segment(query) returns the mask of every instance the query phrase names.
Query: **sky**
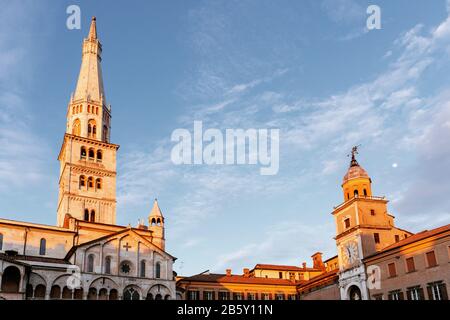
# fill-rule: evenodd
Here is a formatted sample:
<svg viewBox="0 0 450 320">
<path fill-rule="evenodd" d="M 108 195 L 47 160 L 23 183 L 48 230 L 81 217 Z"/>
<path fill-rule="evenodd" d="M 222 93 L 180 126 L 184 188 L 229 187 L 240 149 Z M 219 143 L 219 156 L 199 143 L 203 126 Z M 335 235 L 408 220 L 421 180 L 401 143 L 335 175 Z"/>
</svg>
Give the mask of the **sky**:
<svg viewBox="0 0 450 320">
<path fill-rule="evenodd" d="M 59 167 L 57 159 L 65 130 L 67 105 L 75 87 L 81 60 L 81 42 L 88 32 L 91 17 L 96 15 L 98 36 L 103 46 L 102 63 L 106 97 L 112 108 L 111 142 L 121 145 L 117 160 L 117 223 L 136 226 L 138 219 L 146 219 L 156 197 L 165 217 L 166 233 L 166 251 L 178 258 L 173 268 L 181 275 L 190 275 L 205 271 L 224 272 L 227 267 L 237 273 L 258 263 L 300 265 L 305 260 L 310 266 L 312 254 L 320 250 L 327 259 L 335 254 L 333 207 L 344 201 L 340 184 L 349 164 L 348 154 L 352 146 L 361 145 L 358 160 L 371 176 L 373 193 L 389 198 L 389 212 L 395 216 L 397 226 L 416 232 L 450 223 L 450 5 L 447 1 L 362 1 L 350 0 L 270 1 L 266 0 L 188 1 L 0 1 L 0 174 L 0 217 L 9 219 L 55 225 Z M 280 157 L 278 174 L 263 176 L 256 165 L 175 165 L 171 160 L 171 133 L 180 127 L 193 131 L 194 121 L 203 121 L 203 128 L 280 129 Z M 368 30 L 366 9 L 372 3 L 381 8 L 381 29 Z M 81 8 L 81 29 L 68 30 L 66 7 L 74 4 Z"/>
</svg>

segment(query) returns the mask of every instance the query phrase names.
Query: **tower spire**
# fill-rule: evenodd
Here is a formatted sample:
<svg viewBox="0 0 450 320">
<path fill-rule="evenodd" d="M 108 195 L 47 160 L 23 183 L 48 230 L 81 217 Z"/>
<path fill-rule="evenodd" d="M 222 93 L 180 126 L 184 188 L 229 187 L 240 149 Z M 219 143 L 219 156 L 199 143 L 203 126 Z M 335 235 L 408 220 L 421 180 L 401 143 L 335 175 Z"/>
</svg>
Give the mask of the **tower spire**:
<svg viewBox="0 0 450 320">
<path fill-rule="evenodd" d="M 86 39 L 85 37 L 82 47 L 82 62 L 76 88 L 73 98 L 74 101 L 82 100 L 87 101 L 87 100 L 97 102 L 102 105 L 106 105 L 102 74 L 101 61 L 102 46 L 97 36 L 96 18 L 92 16 L 89 32 Z"/>
<path fill-rule="evenodd" d="M 97 39 L 96 21 L 96 17 L 94 15 L 91 20 L 91 22 L 89 34 L 88 38 L 91 40 L 93 40 Z"/>
</svg>

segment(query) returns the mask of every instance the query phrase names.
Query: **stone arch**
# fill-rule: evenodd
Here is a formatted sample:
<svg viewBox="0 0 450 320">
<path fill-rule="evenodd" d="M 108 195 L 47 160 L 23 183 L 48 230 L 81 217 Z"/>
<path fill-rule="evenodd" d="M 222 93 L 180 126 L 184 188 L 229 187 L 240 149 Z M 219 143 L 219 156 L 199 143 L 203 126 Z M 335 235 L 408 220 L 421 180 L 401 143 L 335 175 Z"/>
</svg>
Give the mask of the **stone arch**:
<svg viewBox="0 0 450 320">
<path fill-rule="evenodd" d="M 359 285 L 355 283 L 350 283 L 347 287 L 345 291 L 346 295 L 346 300 L 362 300 L 362 291 Z"/>
<path fill-rule="evenodd" d="M 2 277 L 1 290 L 2 292 L 11 293 L 18 293 L 20 289 L 21 278 L 21 274 L 20 270 L 16 266 L 10 265 L 4 269 Z"/>
<path fill-rule="evenodd" d="M 33 272 L 31 272 L 29 276 L 29 283 L 35 287 L 40 284 L 44 285 L 45 287 L 47 286 L 47 282 L 45 278 L 41 275 L 37 273 Z"/>
<path fill-rule="evenodd" d="M 119 287 L 117 283 L 115 281 L 108 277 L 99 277 L 90 282 L 89 288 L 94 288 L 98 290 L 96 291 L 100 291 L 100 289 L 105 288 L 109 291 L 112 289 L 118 289 Z"/>
<path fill-rule="evenodd" d="M 170 289 L 164 285 L 160 284 L 155 284 L 148 290 L 147 295 L 147 297 L 150 293 L 154 300 L 160 300 L 165 299 L 168 295 L 170 300 L 172 296 L 172 293 Z"/>
<path fill-rule="evenodd" d="M 126 287 L 125 287 L 123 291 L 123 300 L 140 300 L 142 296 L 142 292 L 141 288 L 135 285 L 130 285 Z"/>
<path fill-rule="evenodd" d="M 77 119 L 79 118 L 75 119 L 72 125 L 72 134 L 75 135 L 80 136 L 81 134 L 81 123 L 79 119 Z"/>
</svg>

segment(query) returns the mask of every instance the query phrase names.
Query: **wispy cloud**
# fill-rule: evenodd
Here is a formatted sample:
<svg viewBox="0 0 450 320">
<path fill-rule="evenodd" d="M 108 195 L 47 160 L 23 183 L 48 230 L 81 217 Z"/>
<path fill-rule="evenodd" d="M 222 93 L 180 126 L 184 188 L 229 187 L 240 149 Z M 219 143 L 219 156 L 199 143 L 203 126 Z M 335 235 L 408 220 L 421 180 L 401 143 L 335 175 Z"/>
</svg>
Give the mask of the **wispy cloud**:
<svg viewBox="0 0 450 320">
<path fill-rule="evenodd" d="M 257 263 L 295 265 L 300 266 L 303 261 L 311 265 L 310 257 L 313 252 L 320 251 L 329 256 L 336 254 L 332 236 L 334 232 L 334 226 L 332 223 L 320 226 L 314 226 L 301 223 L 297 221 L 286 221 L 275 225 L 271 226 L 253 242 L 235 249 L 232 252 L 218 255 L 216 263 L 212 268 L 213 271 L 223 273 L 226 268 L 234 268 L 238 274 L 245 267 L 252 267 Z"/>
<path fill-rule="evenodd" d="M 381 150 L 400 159 L 418 154 L 422 161 L 417 164 L 416 174 L 408 175 L 412 186 L 400 185 L 394 207 L 404 219 L 413 205 L 417 212 L 415 219 L 432 214 L 443 222 L 448 215 L 447 188 L 443 187 L 450 171 L 447 163 L 449 144 L 433 142 L 448 135 L 448 104 L 444 103 L 447 96 L 441 94 L 438 100 L 422 92 L 422 79 L 428 70 L 436 65 L 438 58 L 450 43 L 450 22 L 448 18 L 435 28 L 427 30 L 420 24 L 397 37 L 387 61 L 380 57 L 380 63 L 387 64 L 368 81 L 357 83 L 344 90 L 330 95 L 308 98 L 297 92 L 270 88 L 275 80 L 288 74 L 279 71 L 281 66 L 275 65 L 268 71 L 267 67 L 252 77 L 232 79 L 233 69 L 239 76 L 253 61 L 242 61 L 234 56 L 234 52 L 217 68 L 211 64 L 199 63 L 195 87 L 205 101 L 216 101 L 216 103 L 194 103 L 180 119 L 180 124 L 186 125 L 195 120 L 201 120 L 216 128 L 281 128 L 280 174 L 268 181 L 249 168 L 237 168 L 233 166 L 185 166 L 177 167 L 169 162 L 171 141 L 163 141 L 153 152 L 130 153 L 124 171 L 127 181 L 121 192 L 131 198 L 155 189 L 170 188 L 171 183 L 175 183 L 179 196 L 171 205 L 174 238 L 183 238 L 197 228 L 205 221 L 212 221 L 226 204 L 249 194 L 278 196 L 288 194 L 304 181 L 321 181 L 344 166 L 346 151 L 353 145 L 362 143 L 376 155 Z M 331 238 L 323 235 L 334 232 L 330 228 L 326 230 L 292 221 L 267 231 L 263 241 L 255 240 L 250 244 L 236 247 L 227 254 L 218 254 L 215 269 L 220 271 L 226 266 L 242 267 L 261 261 L 298 264 L 297 258 L 326 247 L 330 253 L 334 244 Z M 195 31 L 201 57 L 217 50 L 218 42 L 208 31 L 215 30 L 220 34 L 229 27 L 227 17 L 221 13 L 217 20 L 201 11 L 204 26 Z M 432 194 L 427 194 L 429 207 L 414 205 L 421 199 L 422 185 L 432 185 L 435 176 L 435 188 L 427 188 Z M 303 248 L 301 253 L 291 248 Z M 405 202 L 414 203 L 408 207 Z M 197 101 L 198 96 L 189 101 Z M 224 72 L 229 66 L 231 71 Z"/>
<path fill-rule="evenodd" d="M 12 187 L 16 188 L 34 184 L 46 178 L 42 170 L 42 165 L 47 148 L 45 144 L 31 127 L 33 123 L 33 110 L 29 108 L 26 93 L 29 78 L 32 73 L 31 62 L 33 58 L 30 54 L 30 41 L 32 24 L 29 19 L 33 12 L 35 6 L 31 3 L 1 1 L 0 24 L 0 144 L 0 190 Z M 20 178 L 17 176 L 20 171 Z"/>
</svg>

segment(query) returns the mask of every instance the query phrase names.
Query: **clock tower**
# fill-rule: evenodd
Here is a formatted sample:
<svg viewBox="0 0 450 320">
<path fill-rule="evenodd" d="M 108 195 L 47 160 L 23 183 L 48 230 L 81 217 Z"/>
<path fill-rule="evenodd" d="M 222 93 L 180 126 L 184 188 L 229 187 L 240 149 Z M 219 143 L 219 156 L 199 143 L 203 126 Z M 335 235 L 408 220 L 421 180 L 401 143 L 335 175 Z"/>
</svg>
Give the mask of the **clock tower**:
<svg viewBox="0 0 450 320">
<path fill-rule="evenodd" d="M 368 292 L 368 274 L 363 262 L 363 259 L 410 235 L 410 232 L 396 228 L 394 224 L 394 216 L 388 213 L 387 205 L 388 201 L 385 197 L 373 196 L 372 191 L 372 180 L 366 171 L 361 167 L 356 159 L 358 152 L 358 147 L 353 147 L 351 155 L 351 160 L 349 168 L 343 179 L 342 187 L 344 202 L 334 208 L 333 213 L 336 229 L 336 242 L 340 269 L 339 274 L 339 283 L 341 298 L 345 300 L 354 299 L 369 299 Z"/>
</svg>

